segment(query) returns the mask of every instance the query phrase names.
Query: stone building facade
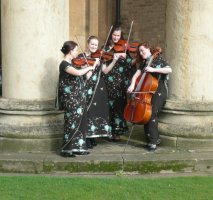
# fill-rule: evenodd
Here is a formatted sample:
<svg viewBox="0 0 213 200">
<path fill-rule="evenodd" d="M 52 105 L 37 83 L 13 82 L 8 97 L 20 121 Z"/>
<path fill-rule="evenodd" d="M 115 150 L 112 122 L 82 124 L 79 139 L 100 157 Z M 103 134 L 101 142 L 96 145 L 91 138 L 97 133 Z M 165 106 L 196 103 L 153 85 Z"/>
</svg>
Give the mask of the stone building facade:
<svg viewBox="0 0 213 200">
<path fill-rule="evenodd" d="M 211 67 L 211 59 L 213 55 L 213 24 L 212 20 L 213 12 L 213 0 L 101 0 L 9 0 L 1 0 L 1 52 L 2 74 L 2 96 L 0 100 L 0 151 L 4 152 L 17 151 L 53 151 L 57 149 L 61 142 L 63 131 L 63 114 L 54 107 L 58 74 L 58 65 L 62 58 L 60 49 L 64 41 L 78 39 L 83 49 L 89 35 L 98 35 L 102 44 L 106 39 L 110 26 L 116 22 L 120 22 L 126 37 L 128 36 L 131 21 L 135 21 L 130 38 L 131 41 L 149 40 L 153 45 L 163 46 L 164 54 L 173 69 L 169 82 L 169 97 L 165 108 L 160 118 L 159 128 L 164 144 L 187 149 L 213 147 L 213 93 L 211 81 L 213 74 Z"/>
</svg>

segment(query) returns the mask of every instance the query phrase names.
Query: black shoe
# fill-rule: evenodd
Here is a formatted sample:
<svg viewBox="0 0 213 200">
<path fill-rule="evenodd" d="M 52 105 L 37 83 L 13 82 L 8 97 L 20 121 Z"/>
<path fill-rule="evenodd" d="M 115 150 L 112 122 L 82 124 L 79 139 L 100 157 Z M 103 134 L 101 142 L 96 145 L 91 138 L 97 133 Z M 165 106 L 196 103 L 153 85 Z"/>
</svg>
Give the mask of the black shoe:
<svg viewBox="0 0 213 200">
<path fill-rule="evenodd" d="M 151 143 L 147 143 L 144 147 L 147 149 L 151 148 L 149 147 L 151 146 L 155 146 L 153 145 L 157 146 L 160 145 L 161 141 L 160 137 L 158 140 L 157 138 L 156 144 Z M 156 148 L 155 147 L 155 149 L 156 149 Z"/>
<path fill-rule="evenodd" d="M 111 140 L 113 142 L 119 142 L 121 140 L 119 135 L 112 135 Z"/>
<path fill-rule="evenodd" d="M 93 147 L 92 142 L 91 144 L 91 139 L 90 138 L 86 138 L 86 142 L 87 148 L 88 148 L 92 149 Z"/>
<path fill-rule="evenodd" d="M 124 134 L 128 133 L 129 128 L 127 127 L 123 127 L 123 132 Z"/>
<path fill-rule="evenodd" d="M 156 143 L 156 145 L 160 145 L 161 141 L 161 139 L 159 138 Z"/>
<path fill-rule="evenodd" d="M 155 144 L 151 144 L 150 142 L 147 146 L 148 151 L 155 151 L 157 149 L 157 145 Z"/>
<path fill-rule="evenodd" d="M 97 143 L 95 138 L 90 138 L 90 143 L 91 141 L 92 146 L 97 146 Z"/>
</svg>

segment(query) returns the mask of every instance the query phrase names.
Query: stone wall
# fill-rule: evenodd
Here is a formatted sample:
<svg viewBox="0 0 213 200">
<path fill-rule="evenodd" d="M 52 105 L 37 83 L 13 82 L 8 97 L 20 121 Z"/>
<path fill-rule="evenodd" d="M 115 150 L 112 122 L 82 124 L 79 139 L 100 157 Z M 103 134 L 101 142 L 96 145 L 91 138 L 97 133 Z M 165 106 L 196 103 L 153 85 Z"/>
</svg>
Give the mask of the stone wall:
<svg viewBox="0 0 213 200">
<path fill-rule="evenodd" d="M 129 31 L 130 25 L 132 20 L 134 20 L 133 31 L 132 29 L 131 40 L 137 41 L 146 40 L 150 42 L 154 45 L 159 44 L 164 48 L 165 46 L 165 38 L 166 8 L 167 0 L 121 0 L 120 3 L 121 25 L 124 31 L 124 36 L 127 38 Z M 100 1 L 96 0 L 90 0 L 86 1 L 82 0 L 69 0 L 70 8 L 70 20 L 69 24 L 70 30 L 70 38 L 75 40 L 74 35 L 77 35 L 82 46 L 84 49 L 88 36 L 93 34 L 98 36 L 102 45 L 105 42 L 110 26 L 115 23 L 116 11 L 116 0 L 104 0 Z"/>
<path fill-rule="evenodd" d="M 69 31 L 70 39 L 72 40 L 76 40 L 76 36 L 79 43 L 84 50 L 86 46 L 86 42 L 89 36 L 93 35 L 98 36 L 100 43 L 100 47 L 104 43 L 107 37 L 109 31 L 112 24 L 115 20 L 115 5 L 116 1 L 114 0 L 86 0 L 88 1 L 82 0 L 69 0 Z"/>
<path fill-rule="evenodd" d="M 126 39 L 128 36 L 130 25 L 132 20 L 134 20 L 134 23 L 132 31 L 130 38 L 131 41 L 138 41 L 145 40 L 151 42 L 152 45 L 160 45 L 163 49 L 165 46 L 165 36 L 166 14 L 166 8 L 167 0 L 133 0 L 135 1 L 129 0 L 121 0 L 121 25 L 124 31 L 124 35 Z"/>
</svg>

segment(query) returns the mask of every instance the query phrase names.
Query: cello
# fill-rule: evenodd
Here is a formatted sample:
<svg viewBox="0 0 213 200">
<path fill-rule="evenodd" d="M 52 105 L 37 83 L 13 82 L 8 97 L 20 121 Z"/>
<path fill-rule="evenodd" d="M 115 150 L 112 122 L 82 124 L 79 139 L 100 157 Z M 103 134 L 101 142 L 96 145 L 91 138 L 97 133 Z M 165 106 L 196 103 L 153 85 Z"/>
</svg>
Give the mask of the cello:
<svg viewBox="0 0 213 200">
<path fill-rule="evenodd" d="M 152 112 L 152 108 L 151 101 L 153 95 L 156 91 L 158 87 L 158 79 L 155 77 L 151 75 L 152 74 L 148 72 L 144 72 L 139 76 L 136 81 L 136 86 L 134 91 L 130 94 L 131 96 L 124 110 L 124 117 L 126 121 L 136 124 L 145 124 L 150 120 Z M 152 55 L 147 65 L 148 66 L 150 66 L 154 58 L 155 58 L 161 53 L 161 49 L 159 47 L 156 52 Z"/>
</svg>

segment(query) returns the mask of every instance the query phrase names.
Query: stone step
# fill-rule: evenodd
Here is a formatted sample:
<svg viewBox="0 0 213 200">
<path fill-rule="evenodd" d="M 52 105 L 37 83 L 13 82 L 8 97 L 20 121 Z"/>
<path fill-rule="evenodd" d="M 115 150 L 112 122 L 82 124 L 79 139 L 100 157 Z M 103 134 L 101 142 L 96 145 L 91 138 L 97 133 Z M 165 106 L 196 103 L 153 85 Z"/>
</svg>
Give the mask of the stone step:
<svg viewBox="0 0 213 200">
<path fill-rule="evenodd" d="M 149 152 L 143 148 L 144 144 L 142 142 L 131 140 L 127 145 L 127 140 L 123 140 L 120 142 L 115 143 L 105 140 L 98 140 L 98 145 L 92 149 L 89 155 L 73 157 L 62 157 L 57 152 L 37 153 L 0 153 L 0 173 L 19 173 L 42 174 L 69 173 L 68 174 L 78 173 L 97 174 L 113 174 L 134 173 L 138 174 L 161 173 L 213 173 L 213 149 L 197 150 L 180 150 L 173 148 L 160 145 L 155 152 Z"/>
</svg>

